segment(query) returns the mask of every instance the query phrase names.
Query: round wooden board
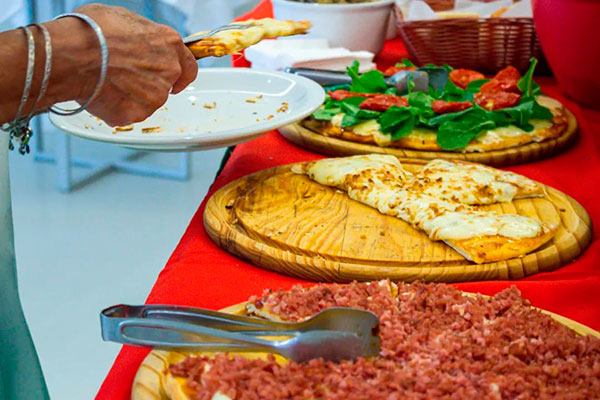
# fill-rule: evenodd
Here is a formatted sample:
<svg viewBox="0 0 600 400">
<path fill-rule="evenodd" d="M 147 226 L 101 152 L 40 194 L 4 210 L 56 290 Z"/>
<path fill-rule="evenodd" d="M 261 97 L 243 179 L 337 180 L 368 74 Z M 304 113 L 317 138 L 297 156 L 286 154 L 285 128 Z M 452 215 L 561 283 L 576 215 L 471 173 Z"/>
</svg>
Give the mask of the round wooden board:
<svg viewBox="0 0 600 400">
<path fill-rule="evenodd" d="M 550 157 L 567 149 L 577 139 L 578 127 L 576 119 L 570 111 L 566 110 L 569 122 L 567 130 L 560 137 L 537 143 L 532 143 L 507 149 L 480 153 L 479 152 L 467 153 L 436 151 L 421 151 L 408 149 L 388 147 L 382 147 L 372 144 L 359 143 L 322 135 L 304 127 L 299 122 L 279 128 L 279 132 L 287 139 L 299 146 L 328 156 L 344 156 L 373 153 L 394 155 L 401 158 L 409 158 L 430 160 L 438 158 L 463 160 L 485 164 L 497 167 L 526 163 Z"/>
<path fill-rule="evenodd" d="M 516 279 L 557 268 L 578 257 L 591 241 L 591 221 L 585 209 L 572 198 L 546 185 L 544 198 L 519 199 L 511 203 L 500 203 L 480 208 L 499 212 L 520 214 L 558 225 L 558 231 L 552 240 L 534 252 L 523 257 L 500 262 L 477 265 L 469 262 L 443 242 L 433 242 L 424 234 L 397 218 L 383 215 L 374 209 L 349 199 L 345 193 L 313 182 L 305 176 L 291 173 L 291 164 L 255 173 L 231 183 L 217 191 L 208 201 L 204 216 L 204 222 L 207 233 L 221 248 L 258 266 L 280 273 L 321 282 L 333 282 L 368 281 L 388 278 L 395 281 L 457 282 L 462 281 Z M 410 171 L 416 171 L 427 162 L 420 160 L 403 160 L 403 167 Z"/>
<path fill-rule="evenodd" d="M 164 372 L 168 367 L 170 362 L 177 362 L 182 360 L 188 355 L 184 353 L 171 352 L 156 350 L 148 354 L 140 366 L 134 379 L 132 389 L 131 400 L 170 400 L 165 391 L 164 386 Z M 580 335 L 591 335 L 600 338 L 600 333 L 584 325 L 569 319 L 553 313 L 542 310 L 541 311 L 549 315 L 560 323 L 568 327 Z M 222 310 L 221 311 L 233 314 L 242 315 L 246 314 L 245 303 L 241 303 Z"/>
</svg>

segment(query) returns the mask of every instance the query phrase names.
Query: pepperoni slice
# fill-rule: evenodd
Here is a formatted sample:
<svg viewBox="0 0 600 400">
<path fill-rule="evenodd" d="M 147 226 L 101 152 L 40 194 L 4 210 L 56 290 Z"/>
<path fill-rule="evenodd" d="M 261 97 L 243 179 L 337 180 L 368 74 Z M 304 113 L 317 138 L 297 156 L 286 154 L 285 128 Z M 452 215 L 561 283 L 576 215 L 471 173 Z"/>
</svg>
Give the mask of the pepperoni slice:
<svg viewBox="0 0 600 400">
<path fill-rule="evenodd" d="M 393 75 L 401 71 L 412 71 L 416 70 L 416 67 L 413 67 L 401 65 L 402 66 L 394 66 L 387 68 L 384 72 L 385 75 Z"/>
<path fill-rule="evenodd" d="M 478 93 L 474 95 L 474 102 L 483 108 L 492 111 L 510 107 L 517 105 L 522 95 L 516 93 L 504 92 L 498 93 Z"/>
<path fill-rule="evenodd" d="M 520 94 L 520 90 L 518 87 L 518 82 L 521 77 L 517 69 L 511 66 L 508 66 L 496 74 L 496 76 L 491 80 L 483 85 L 480 90 L 481 93 L 493 93 L 508 92 Z"/>
<path fill-rule="evenodd" d="M 469 108 L 473 106 L 472 102 L 467 101 L 461 102 L 448 102 L 441 100 L 434 100 L 431 105 L 433 111 L 437 114 L 442 114 L 461 111 Z"/>
<path fill-rule="evenodd" d="M 356 97 L 370 98 L 373 97 L 380 95 L 381 94 L 374 93 L 376 94 L 366 93 L 357 93 L 351 92 L 344 90 L 337 90 L 335 91 L 329 91 L 328 94 L 333 100 L 343 100 L 347 98 Z"/>
<path fill-rule="evenodd" d="M 466 89 L 469 83 L 478 80 L 484 79 L 485 77 L 484 75 L 476 71 L 467 69 L 455 69 L 450 72 L 449 77 L 452 82 L 459 87 Z"/>
<path fill-rule="evenodd" d="M 408 99 L 399 96 L 391 95 L 385 95 L 381 94 L 374 97 L 368 99 L 361 103 L 359 107 L 366 110 L 377 111 L 384 112 L 393 106 L 402 107 L 408 107 Z"/>
</svg>

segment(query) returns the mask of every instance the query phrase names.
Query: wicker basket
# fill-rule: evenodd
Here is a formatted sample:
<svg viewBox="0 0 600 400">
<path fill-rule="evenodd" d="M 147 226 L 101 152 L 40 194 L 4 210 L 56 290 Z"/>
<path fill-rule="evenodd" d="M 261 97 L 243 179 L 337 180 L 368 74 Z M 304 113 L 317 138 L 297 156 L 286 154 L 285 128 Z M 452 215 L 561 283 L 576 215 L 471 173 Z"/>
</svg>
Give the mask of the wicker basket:
<svg viewBox="0 0 600 400">
<path fill-rule="evenodd" d="M 412 59 L 419 65 L 431 63 L 439 65 L 447 64 L 453 67 L 473 69 L 491 75 L 510 64 L 523 73 L 528 69 L 531 57 L 536 57 L 539 63 L 536 69 L 536 75 L 551 73 L 538 40 L 532 18 L 489 18 L 485 19 L 463 18 L 455 18 L 421 21 L 404 21 L 400 10 L 396 7 L 399 34 L 404 42 Z M 453 7 L 453 0 L 426 0 L 429 4 L 439 10 L 446 10 Z"/>
</svg>

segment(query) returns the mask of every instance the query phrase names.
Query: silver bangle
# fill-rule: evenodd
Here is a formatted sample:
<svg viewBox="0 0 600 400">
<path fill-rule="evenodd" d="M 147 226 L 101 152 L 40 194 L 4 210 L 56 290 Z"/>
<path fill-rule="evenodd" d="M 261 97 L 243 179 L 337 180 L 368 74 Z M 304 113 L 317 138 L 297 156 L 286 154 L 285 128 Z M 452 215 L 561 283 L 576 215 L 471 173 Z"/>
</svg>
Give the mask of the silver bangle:
<svg viewBox="0 0 600 400">
<path fill-rule="evenodd" d="M 51 37 L 46 27 L 40 24 L 34 23 L 30 25 L 38 27 L 41 31 L 43 35 L 45 43 L 45 56 L 44 73 L 40 89 L 38 96 L 28 117 L 30 119 L 34 116 L 36 112 L 36 108 L 39 103 L 44 96 L 47 90 L 51 73 L 52 61 L 52 54 Z"/>
<path fill-rule="evenodd" d="M 32 31 L 26 26 L 19 27 L 24 30 L 26 36 L 28 48 L 27 70 L 24 88 L 20 104 L 14 119 L 14 121 L 18 121 L 21 117 L 22 112 L 24 107 L 28 100 L 33 79 L 35 68 L 35 40 Z"/>
<path fill-rule="evenodd" d="M 22 118 L 21 115 L 28 100 L 35 71 L 35 39 L 31 30 L 27 27 L 21 27 L 24 31 L 26 36 L 28 49 L 27 68 L 24 88 L 20 103 L 14 118 L 10 123 L 3 124 L 0 128 L 9 133 L 9 149 L 12 150 L 14 149 L 13 139 L 19 143 L 19 153 L 24 154 L 29 152 L 29 147 L 28 143 L 32 133 L 29 127 L 30 116 Z"/>
<path fill-rule="evenodd" d="M 99 93 L 103 85 L 107 73 L 109 52 L 105 37 L 99 25 L 91 18 L 85 14 L 75 13 L 67 13 L 55 17 L 54 20 L 66 17 L 73 17 L 78 18 L 86 22 L 94 31 L 98 39 L 101 49 L 102 63 L 100 75 L 95 88 L 89 99 L 79 108 L 71 110 L 64 109 L 57 106 L 50 107 L 49 111 L 55 114 L 66 116 L 74 115 L 79 113 L 86 109 Z"/>
</svg>

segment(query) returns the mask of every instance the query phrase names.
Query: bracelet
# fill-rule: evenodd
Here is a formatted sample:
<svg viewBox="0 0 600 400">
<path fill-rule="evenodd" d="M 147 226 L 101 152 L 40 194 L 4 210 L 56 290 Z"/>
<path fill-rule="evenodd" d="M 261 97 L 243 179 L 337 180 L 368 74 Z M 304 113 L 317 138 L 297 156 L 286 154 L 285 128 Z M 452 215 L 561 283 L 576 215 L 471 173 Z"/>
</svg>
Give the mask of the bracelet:
<svg viewBox="0 0 600 400">
<path fill-rule="evenodd" d="M 80 107 L 76 109 L 69 110 L 54 106 L 49 109 L 50 112 L 59 115 L 68 116 L 77 114 L 85 110 L 94 99 L 100 91 L 103 85 L 107 73 L 108 63 L 108 49 L 105 37 L 99 25 L 91 18 L 85 14 L 75 13 L 65 13 L 67 14 L 62 14 L 54 18 L 54 20 L 66 17 L 73 17 L 81 19 L 89 25 L 94 31 L 98 39 L 101 49 L 102 63 L 100 75 L 95 88 L 89 99 Z"/>
<path fill-rule="evenodd" d="M 14 120 L 19 120 L 24 107 L 28 100 L 31 87 L 33 79 L 35 68 L 35 42 L 33 34 L 31 30 L 27 26 L 20 27 L 25 31 L 27 41 L 28 49 L 27 70 L 25 84 L 20 104 L 16 114 Z"/>
<path fill-rule="evenodd" d="M 15 116 L 12 122 L 3 124 L 1 129 L 9 133 L 9 149 L 12 150 L 14 149 L 13 139 L 19 143 L 19 153 L 24 154 L 29 152 L 29 147 L 28 143 L 32 133 L 29 124 L 30 117 L 21 118 L 22 111 L 28 100 L 34 74 L 35 58 L 35 40 L 32 32 L 28 27 L 24 26 L 20 28 L 24 30 L 26 36 L 28 49 L 27 68 L 24 88 L 20 103 Z"/>
<path fill-rule="evenodd" d="M 49 33 L 46 27 L 40 24 L 34 23 L 30 25 L 38 27 L 41 31 L 43 35 L 45 43 L 45 56 L 44 73 L 40 89 L 40 91 L 28 117 L 30 119 L 34 116 L 36 112 L 36 108 L 39 103 L 44 96 L 47 90 L 49 82 L 49 78 L 51 74 L 52 60 L 52 53 L 51 38 Z"/>
</svg>

